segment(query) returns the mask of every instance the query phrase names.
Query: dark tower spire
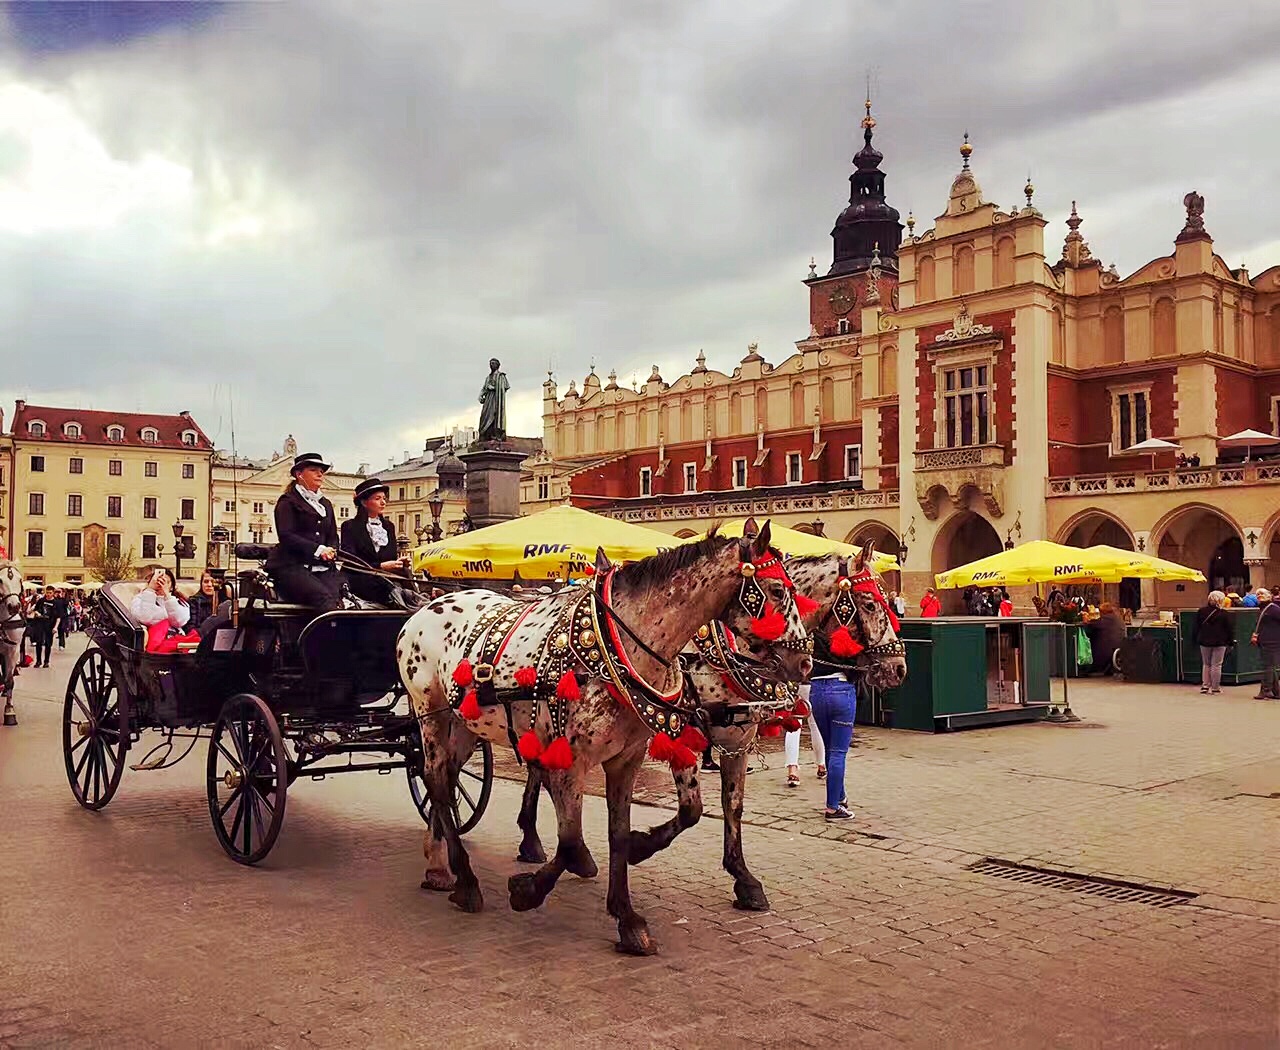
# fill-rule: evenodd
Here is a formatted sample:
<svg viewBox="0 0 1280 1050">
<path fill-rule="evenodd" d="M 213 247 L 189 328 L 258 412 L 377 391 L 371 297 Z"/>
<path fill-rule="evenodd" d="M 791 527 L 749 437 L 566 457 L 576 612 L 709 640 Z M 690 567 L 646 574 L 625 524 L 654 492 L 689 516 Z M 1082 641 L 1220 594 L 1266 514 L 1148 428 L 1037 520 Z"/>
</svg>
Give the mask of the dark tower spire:
<svg viewBox="0 0 1280 1050">
<path fill-rule="evenodd" d="M 898 211 L 885 202 L 885 174 L 878 168 L 884 156 L 871 144 L 876 121 L 871 114 L 870 91 L 864 105 L 866 113 L 861 122 L 864 133 L 864 145 L 853 158 L 856 171 L 850 176 L 851 192 L 849 206 L 840 214 L 833 229 L 834 259 L 827 276 L 833 276 L 864 271 L 870 267 L 874 251 L 878 244 L 882 270 L 897 273 L 897 254 L 902 232 Z"/>
</svg>

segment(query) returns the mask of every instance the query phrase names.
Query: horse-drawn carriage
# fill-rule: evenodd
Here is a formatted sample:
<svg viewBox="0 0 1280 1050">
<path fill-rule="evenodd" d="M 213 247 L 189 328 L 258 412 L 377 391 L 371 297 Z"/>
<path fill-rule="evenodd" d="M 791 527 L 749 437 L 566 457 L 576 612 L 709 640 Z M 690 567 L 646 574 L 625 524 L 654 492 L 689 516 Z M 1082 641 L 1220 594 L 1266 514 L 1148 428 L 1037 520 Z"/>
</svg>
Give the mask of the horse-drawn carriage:
<svg viewBox="0 0 1280 1050">
<path fill-rule="evenodd" d="M 199 739 L 208 739 L 206 789 L 211 820 L 221 846 L 235 861 L 251 865 L 265 858 L 278 837 L 285 814 L 287 791 L 296 779 L 365 770 L 405 770 L 411 797 L 422 819 L 430 821 L 430 805 L 422 778 L 422 743 L 418 721 L 409 710 L 396 659 L 396 637 L 411 613 L 404 610 L 368 609 L 343 610 L 316 616 L 311 609 L 275 601 L 267 577 L 259 569 L 238 573 L 232 617 L 177 653 L 146 652 L 146 632 L 130 615 L 131 600 L 145 584 L 121 581 L 105 585 L 87 632 L 91 642 L 70 673 L 64 704 L 62 735 L 66 771 L 75 799 L 88 810 L 103 809 L 117 792 L 130 753 L 150 730 L 161 737 L 130 770 L 166 769 L 190 753 Z M 482 741 L 465 764 L 453 795 L 452 816 L 467 831 L 480 821 L 490 797 L 493 774 L 492 745 Z M 236 550 L 240 558 L 260 558 L 266 551 L 246 544 Z"/>
</svg>

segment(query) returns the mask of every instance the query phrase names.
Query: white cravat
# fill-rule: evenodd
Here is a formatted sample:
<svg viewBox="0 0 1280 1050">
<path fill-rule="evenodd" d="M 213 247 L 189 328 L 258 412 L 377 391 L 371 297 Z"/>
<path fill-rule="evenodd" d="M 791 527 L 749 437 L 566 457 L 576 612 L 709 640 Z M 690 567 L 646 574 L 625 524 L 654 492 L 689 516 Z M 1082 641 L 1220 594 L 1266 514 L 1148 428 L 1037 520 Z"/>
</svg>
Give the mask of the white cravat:
<svg viewBox="0 0 1280 1050">
<path fill-rule="evenodd" d="M 320 493 L 311 491 L 299 484 L 295 484 L 296 491 L 309 503 L 312 508 L 321 518 L 325 518 L 327 514 L 326 508 L 321 501 L 322 497 Z"/>
<path fill-rule="evenodd" d="M 375 518 L 369 517 L 366 523 L 367 529 L 375 548 L 381 548 L 387 546 L 389 542 L 389 538 L 382 517 Z"/>
</svg>

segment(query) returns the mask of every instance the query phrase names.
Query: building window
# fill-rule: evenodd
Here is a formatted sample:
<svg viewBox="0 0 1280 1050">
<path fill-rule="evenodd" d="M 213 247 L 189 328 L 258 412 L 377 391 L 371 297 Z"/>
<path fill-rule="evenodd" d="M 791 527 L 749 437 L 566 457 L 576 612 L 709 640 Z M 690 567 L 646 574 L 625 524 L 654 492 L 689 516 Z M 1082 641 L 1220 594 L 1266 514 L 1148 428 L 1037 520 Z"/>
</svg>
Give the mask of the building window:
<svg viewBox="0 0 1280 1050">
<path fill-rule="evenodd" d="M 69 558 L 81 558 L 83 551 L 83 538 L 81 532 L 70 532 L 66 534 L 66 556 Z"/>
<path fill-rule="evenodd" d="M 143 500 L 143 519 L 156 519 L 158 515 L 157 510 L 158 500 L 154 497 L 145 497 Z"/>
<path fill-rule="evenodd" d="M 124 428 L 119 425 L 112 425 L 107 428 L 107 438 L 111 441 L 123 441 L 124 437 Z"/>
<path fill-rule="evenodd" d="M 122 539 L 121 534 L 115 533 L 108 533 L 105 538 L 105 550 L 108 555 L 116 558 L 120 557 L 122 549 Z"/>
<path fill-rule="evenodd" d="M 421 485 L 414 485 L 414 498 L 417 499 L 421 498 Z"/>
<path fill-rule="evenodd" d="M 735 489 L 745 489 L 747 486 L 748 475 L 747 468 L 747 461 L 746 457 L 735 457 L 732 462 L 732 484 Z"/>
<path fill-rule="evenodd" d="M 860 444 L 845 445 L 844 454 L 844 475 L 847 480 L 860 480 L 862 476 L 861 471 L 861 448 Z"/>
<path fill-rule="evenodd" d="M 45 457 L 42 455 L 32 455 L 30 461 L 30 465 L 32 473 L 45 471 Z"/>
<path fill-rule="evenodd" d="M 850 330 L 849 322 L 848 318 L 843 317 L 838 319 L 837 324 L 837 334 L 841 335 L 845 335 L 849 334 Z"/>
<path fill-rule="evenodd" d="M 697 491 L 697 469 L 695 463 L 685 463 L 683 466 L 684 490 L 687 493 L 693 493 Z"/>
<path fill-rule="evenodd" d="M 43 557 L 44 549 L 44 532 L 36 531 L 27 532 L 26 557 Z"/>
<path fill-rule="evenodd" d="M 344 504 L 339 509 L 339 518 L 344 519 L 349 518 L 351 508 Z"/>
<path fill-rule="evenodd" d="M 992 438 L 990 423 L 990 365 L 969 364 L 946 370 L 943 374 L 944 443 L 946 447 L 960 447 L 988 443 Z"/>
<path fill-rule="evenodd" d="M 180 519 L 186 521 L 195 520 L 195 499 L 181 499 L 181 508 Z"/>
<path fill-rule="evenodd" d="M 803 482 L 803 462 L 802 455 L 797 452 L 789 452 L 786 457 L 787 463 L 787 484 L 799 484 Z"/>
<path fill-rule="evenodd" d="M 263 501 L 254 501 L 252 504 L 252 512 L 255 514 L 260 514 L 264 513 L 264 507 L 265 505 Z"/>
<path fill-rule="evenodd" d="M 190 463 L 186 463 L 182 465 L 182 478 L 186 480 L 192 480 L 195 476 L 195 465 Z"/>
<path fill-rule="evenodd" d="M 235 505 L 234 500 L 224 500 L 224 513 L 232 514 L 235 510 Z"/>
<path fill-rule="evenodd" d="M 1113 391 L 1112 419 L 1113 423 L 1113 440 L 1117 451 L 1149 439 L 1149 389 L 1131 390 Z"/>
<path fill-rule="evenodd" d="M 157 536 L 153 534 L 145 534 L 141 537 L 142 545 L 142 558 L 152 560 L 157 558 Z"/>
<path fill-rule="evenodd" d="M 31 515 L 43 515 L 45 508 L 45 498 L 43 493 L 29 492 L 29 504 L 28 513 Z"/>
<path fill-rule="evenodd" d="M 195 446 L 197 443 L 197 435 L 195 431 L 190 430 L 182 431 L 181 438 L 182 444 L 188 446 Z"/>
<path fill-rule="evenodd" d="M 403 486 L 398 486 L 398 500 L 404 501 L 406 497 L 406 488 Z"/>
<path fill-rule="evenodd" d="M 122 516 L 122 497 L 118 496 L 109 496 L 107 499 L 107 516 L 118 518 Z"/>
<path fill-rule="evenodd" d="M 549 476 L 542 475 L 537 478 L 537 498 L 540 500 L 545 500 L 549 498 Z"/>
<path fill-rule="evenodd" d="M 640 489 L 639 496 L 646 497 L 652 495 L 652 480 L 653 472 L 651 467 L 641 467 L 639 473 L 639 483 Z"/>
<path fill-rule="evenodd" d="M 69 474 L 83 474 L 84 459 L 80 457 L 71 457 L 69 460 Z"/>
<path fill-rule="evenodd" d="M 29 434 L 33 437 L 43 437 L 46 433 L 46 425 L 41 421 L 33 421 L 28 425 Z"/>
<path fill-rule="evenodd" d="M 154 478 L 158 476 L 158 463 L 154 461 L 148 461 L 144 463 L 144 476 L 150 478 Z"/>
<path fill-rule="evenodd" d="M 113 459 L 109 461 L 109 476 L 122 476 L 122 461 L 117 459 Z"/>
<path fill-rule="evenodd" d="M 397 531 L 403 535 L 405 531 L 405 514 L 399 514 L 397 520 Z"/>
<path fill-rule="evenodd" d="M 80 517 L 83 513 L 83 497 L 79 494 L 70 494 L 67 498 L 67 517 Z"/>
<path fill-rule="evenodd" d="M 70 439 L 79 439 L 82 435 L 81 426 L 77 423 L 67 423 L 64 427 L 64 436 Z"/>
<path fill-rule="evenodd" d="M 141 430 L 141 441 L 148 443 L 155 443 L 158 439 L 158 433 L 156 429 L 148 427 Z"/>
<path fill-rule="evenodd" d="M 1273 396 L 1271 399 L 1271 412 L 1272 434 L 1280 437 L 1280 397 Z"/>
<path fill-rule="evenodd" d="M 421 513 L 414 513 L 414 530 L 421 528 Z"/>
</svg>

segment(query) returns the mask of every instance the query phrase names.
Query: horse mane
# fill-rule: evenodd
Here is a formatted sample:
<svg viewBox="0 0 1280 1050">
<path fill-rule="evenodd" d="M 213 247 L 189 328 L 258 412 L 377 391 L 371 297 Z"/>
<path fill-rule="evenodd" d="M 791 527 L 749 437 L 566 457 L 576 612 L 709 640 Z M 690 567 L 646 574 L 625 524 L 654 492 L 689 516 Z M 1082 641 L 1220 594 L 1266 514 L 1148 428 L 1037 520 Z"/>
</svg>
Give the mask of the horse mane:
<svg viewBox="0 0 1280 1050">
<path fill-rule="evenodd" d="M 705 536 L 696 541 L 677 545 L 671 549 L 626 565 L 618 570 L 617 577 L 619 581 L 636 588 L 645 588 L 662 581 L 705 558 L 717 553 L 736 540 L 719 535 L 719 524 L 715 523 Z"/>
</svg>

